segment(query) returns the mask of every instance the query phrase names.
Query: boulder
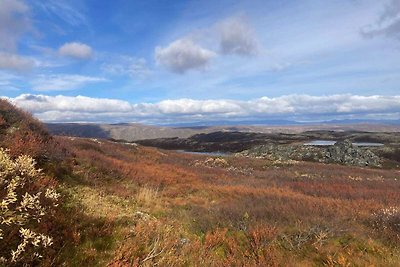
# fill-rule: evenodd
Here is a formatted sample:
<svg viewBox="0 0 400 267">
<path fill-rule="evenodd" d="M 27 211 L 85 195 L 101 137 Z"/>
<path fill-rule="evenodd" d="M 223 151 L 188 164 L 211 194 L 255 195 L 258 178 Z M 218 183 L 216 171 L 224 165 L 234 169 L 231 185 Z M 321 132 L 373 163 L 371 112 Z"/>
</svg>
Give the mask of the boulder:
<svg viewBox="0 0 400 267">
<path fill-rule="evenodd" d="M 327 162 L 340 163 L 340 164 L 356 166 L 369 166 L 380 167 L 380 158 L 371 151 L 365 148 L 361 148 L 354 145 L 348 140 L 343 140 L 345 141 L 341 141 L 334 143 L 336 144 L 327 148 L 326 158 Z"/>
<path fill-rule="evenodd" d="M 238 154 L 244 156 L 265 158 L 271 160 L 278 160 L 282 161 L 291 160 L 302 160 L 327 163 L 335 163 L 353 166 L 366 166 L 381 167 L 380 158 L 367 148 L 362 148 L 354 145 L 348 140 L 336 142 L 333 146 L 320 147 L 312 146 L 305 146 L 300 144 L 290 145 L 286 145 L 270 144 L 258 146 L 244 151 Z"/>
</svg>

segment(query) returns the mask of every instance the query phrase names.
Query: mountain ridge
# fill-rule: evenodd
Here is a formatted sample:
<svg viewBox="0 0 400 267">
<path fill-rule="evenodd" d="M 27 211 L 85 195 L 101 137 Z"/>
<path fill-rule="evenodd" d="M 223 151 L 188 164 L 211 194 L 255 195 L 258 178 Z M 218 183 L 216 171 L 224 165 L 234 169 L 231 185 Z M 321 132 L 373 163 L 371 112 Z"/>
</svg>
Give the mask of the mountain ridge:
<svg viewBox="0 0 400 267">
<path fill-rule="evenodd" d="M 300 125 L 231 125 L 209 126 L 193 126 L 189 127 L 165 126 L 158 126 L 135 123 L 103 124 L 89 123 L 47 123 L 46 125 L 51 134 L 80 137 L 113 139 L 117 140 L 134 141 L 148 139 L 180 137 L 178 138 L 187 138 L 196 134 L 217 132 L 220 131 L 232 132 L 236 131 L 243 132 L 274 133 L 278 132 L 285 133 L 298 133 L 306 131 L 319 130 L 349 131 L 384 132 L 400 132 L 400 125 L 376 124 L 359 123 L 355 124 L 322 124 Z"/>
</svg>

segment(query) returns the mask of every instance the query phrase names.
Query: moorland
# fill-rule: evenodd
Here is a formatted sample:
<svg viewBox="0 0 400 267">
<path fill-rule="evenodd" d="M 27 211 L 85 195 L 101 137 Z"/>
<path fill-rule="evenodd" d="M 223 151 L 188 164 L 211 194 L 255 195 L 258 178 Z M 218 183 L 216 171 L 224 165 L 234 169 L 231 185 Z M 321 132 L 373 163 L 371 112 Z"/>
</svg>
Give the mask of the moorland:
<svg viewBox="0 0 400 267">
<path fill-rule="evenodd" d="M 351 137 L 369 136 L 368 141 L 377 141 L 385 145 L 372 152 L 383 162 L 380 166 L 357 166 L 308 160 L 278 159 L 248 153 L 219 156 L 185 153 L 173 149 L 190 149 L 194 147 L 150 147 L 155 141 L 133 143 L 99 138 L 89 138 L 51 135 L 41 123 L 23 111 L 2 100 L 0 104 L 0 144 L 3 149 L 0 168 L 2 175 L 0 197 L 3 203 L 11 188 L 4 176 L 8 167 L 21 168 L 20 154 L 29 155 L 36 162 L 35 167 L 42 170 L 38 173 L 33 171 L 29 179 L 16 192 L 17 201 L 7 207 L 17 213 L 25 193 L 35 196 L 38 192 L 50 189 L 57 191 L 57 204 L 46 210 L 39 220 L 4 221 L 8 213 L 2 207 L 1 222 L 0 256 L 4 265 L 69 266 L 400 266 L 400 164 L 397 133 L 346 133 L 345 139 L 367 141 Z M 309 132 L 279 140 L 263 137 L 254 142 L 244 139 L 214 142 L 214 151 L 223 151 L 215 143 L 228 144 L 222 147 L 236 147 L 225 151 L 238 152 L 269 144 L 286 145 L 315 138 L 298 138 L 315 134 Z M 51 245 L 46 246 L 43 238 L 40 252 L 32 240 L 22 234 L 21 227 L 51 237 Z M 318 139 L 342 138 L 344 133 L 330 132 L 318 132 Z M 23 252 L 12 258 L 23 240 L 27 240 Z M 43 195 L 38 194 L 37 201 L 47 201 Z M 209 142 L 203 140 L 201 146 L 210 148 Z M 166 144 L 165 140 L 157 139 L 158 144 Z M 187 139 L 173 139 L 186 144 Z M 6 174 L 14 179 L 14 171 Z M 18 175 L 26 175 L 17 170 Z"/>
</svg>

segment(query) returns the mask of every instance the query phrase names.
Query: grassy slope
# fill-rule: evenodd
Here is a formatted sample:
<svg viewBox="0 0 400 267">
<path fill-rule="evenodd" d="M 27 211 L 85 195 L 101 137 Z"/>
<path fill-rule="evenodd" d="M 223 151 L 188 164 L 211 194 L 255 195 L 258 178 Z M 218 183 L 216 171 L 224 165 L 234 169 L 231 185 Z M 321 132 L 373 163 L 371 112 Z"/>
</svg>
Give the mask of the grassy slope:
<svg viewBox="0 0 400 267">
<path fill-rule="evenodd" d="M 61 180 L 62 189 L 68 196 L 64 208 L 79 210 L 79 215 L 75 215 L 73 241 L 66 244 L 58 259 L 70 266 L 128 266 L 142 265 L 177 266 L 304 266 L 316 265 L 339 266 L 396 266 L 400 265 L 399 233 L 374 214 L 385 208 L 400 205 L 400 184 L 398 170 L 382 170 L 296 162 L 268 162 L 260 159 L 228 158 L 224 161 L 209 159 L 205 156 L 181 154 L 148 148 L 87 139 L 59 137 L 58 141 L 64 144 L 71 155 L 64 163 L 64 171 L 57 174 Z"/>
<path fill-rule="evenodd" d="M 205 156 L 182 154 L 154 149 L 87 139 L 52 138 L 39 123 L 29 115 L 2 100 L 0 104 L 0 145 L 9 148 L 12 155 L 27 153 L 38 159 L 39 165 L 49 177 L 57 177 L 64 196 L 63 204 L 44 226 L 54 238 L 54 245 L 42 262 L 43 266 L 63 265 L 68 266 L 154 266 L 265 266 L 269 265 L 294 266 L 326 265 L 331 266 L 400 266 L 399 240 L 400 211 L 380 213 L 382 209 L 400 206 L 400 185 L 398 169 L 386 170 L 365 169 L 323 164 L 291 162 L 269 162 L 259 159 L 230 158 L 226 160 L 210 159 Z"/>
</svg>

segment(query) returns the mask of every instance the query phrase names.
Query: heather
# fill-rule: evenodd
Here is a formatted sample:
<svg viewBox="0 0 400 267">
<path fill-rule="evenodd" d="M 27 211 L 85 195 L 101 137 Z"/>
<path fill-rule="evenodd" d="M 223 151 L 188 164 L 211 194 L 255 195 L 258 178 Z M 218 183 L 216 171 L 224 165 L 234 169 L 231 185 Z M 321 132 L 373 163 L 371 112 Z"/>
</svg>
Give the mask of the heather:
<svg viewBox="0 0 400 267">
<path fill-rule="evenodd" d="M 233 156 L 223 157 L 183 153 L 102 139 L 50 136 L 39 122 L 4 102 L 1 113 L 4 120 L 2 131 L 3 149 L 0 153 L 1 182 L 0 200 L 1 204 L 0 244 L 2 265 L 55 266 L 398 266 L 400 262 L 399 233 L 400 182 L 398 168 L 378 168 L 350 166 L 303 161 Z M 30 143 L 31 138 L 35 139 L 30 146 L 13 146 L 5 140 L 17 140 Z"/>
</svg>

